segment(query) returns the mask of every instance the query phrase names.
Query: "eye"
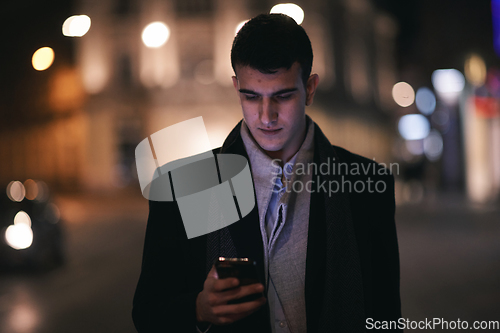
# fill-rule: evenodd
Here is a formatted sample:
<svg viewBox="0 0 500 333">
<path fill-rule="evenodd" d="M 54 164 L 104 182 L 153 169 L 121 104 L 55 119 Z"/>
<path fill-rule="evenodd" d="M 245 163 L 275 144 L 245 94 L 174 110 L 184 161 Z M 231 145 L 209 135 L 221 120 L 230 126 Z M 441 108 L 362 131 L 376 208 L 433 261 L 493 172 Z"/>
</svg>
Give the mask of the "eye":
<svg viewBox="0 0 500 333">
<path fill-rule="evenodd" d="M 278 95 L 275 97 L 279 100 L 283 101 L 291 99 L 293 97 L 293 93 L 287 93 L 289 94 Z"/>
<path fill-rule="evenodd" d="M 256 95 L 244 94 L 245 99 L 249 101 L 253 101 L 257 100 L 259 96 Z"/>
</svg>

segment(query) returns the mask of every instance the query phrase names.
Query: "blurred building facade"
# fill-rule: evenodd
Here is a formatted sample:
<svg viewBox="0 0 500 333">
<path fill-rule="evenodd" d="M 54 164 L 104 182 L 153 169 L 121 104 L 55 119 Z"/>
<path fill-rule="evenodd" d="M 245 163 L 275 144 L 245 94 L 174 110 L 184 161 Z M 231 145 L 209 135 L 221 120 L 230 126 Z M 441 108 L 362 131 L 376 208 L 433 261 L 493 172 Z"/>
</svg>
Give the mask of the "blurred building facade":
<svg viewBox="0 0 500 333">
<path fill-rule="evenodd" d="M 472 54 L 466 63 L 465 72 L 469 83 L 466 88 L 460 107 L 460 114 L 462 121 L 462 125 L 465 161 L 465 185 L 469 199 L 477 203 L 494 203 L 500 199 L 500 82 L 500 71 L 494 67 L 490 67 L 487 71 L 483 60 L 477 55 Z M 471 60 L 478 60 L 481 66 L 471 66 Z"/>
<path fill-rule="evenodd" d="M 2 180 L 40 178 L 62 187 L 103 190 L 135 184 L 135 147 L 143 138 L 163 128 L 194 117 L 203 116 L 212 146 L 218 147 L 232 128 L 241 118 L 241 111 L 231 80 L 230 50 L 236 27 L 241 22 L 270 9 L 276 2 L 265 0 L 252 1 L 246 0 L 86 0 L 77 2 L 75 13 L 88 15 L 93 21 L 89 33 L 75 41 L 75 66 L 54 75 L 50 106 L 58 116 L 42 125 L 2 134 L 2 154 L 12 162 L 2 164 Z M 303 26 L 311 38 L 315 55 L 313 69 L 320 77 L 320 87 L 314 105 L 305 110 L 320 126 L 332 143 L 381 162 L 390 163 L 393 125 L 390 115 L 394 108 L 391 91 L 398 76 L 395 70 L 395 41 L 397 26 L 392 18 L 381 12 L 368 0 L 311 0 L 295 2 L 306 12 Z M 156 21 L 164 22 L 170 30 L 169 40 L 160 48 L 147 48 L 141 40 L 141 33 L 146 25 Z"/>
</svg>

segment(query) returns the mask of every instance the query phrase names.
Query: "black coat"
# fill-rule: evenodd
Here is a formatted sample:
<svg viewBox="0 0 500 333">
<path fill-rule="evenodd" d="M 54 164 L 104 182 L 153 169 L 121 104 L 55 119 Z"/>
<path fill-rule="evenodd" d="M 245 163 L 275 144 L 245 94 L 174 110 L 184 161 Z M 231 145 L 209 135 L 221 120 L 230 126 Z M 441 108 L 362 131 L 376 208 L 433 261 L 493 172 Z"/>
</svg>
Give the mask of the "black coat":
<svg viewBox="0 0 500 333">
<path fill-rule="evenodd" d="M 331 174 L 313 174 L 313 191 L 311 198 L 306 267 L 305 296 L 308 332 L 366 332 L 365 321 L 368 317 L 378 321 L 397 321 L 401 315 L 399 288 L 399 256 L 394 216 L 395 209 L 393 176 L 385 169 L 373 161 L 332 145 L 315 124 L 314 151 L 314 161 L 318 167 L 323 163 L 331 163 Z M 240 221 L 213 233 L 188 240 L 184 228 L 177 202 L 150 202 L 150 210 L 146 234 L 141 274 L 133 302 L 133 319 L 138 332 L 195 332 L 195 301 L 214 259 L 220 256 L 234 256 L 255 258 L 259 264 L 259 271 L 264 282 L 263 247 L 259 224 L 257 203 L 252 211 Z M 252 315 L 231 325 L 211 328 L 209 332 L 270 332 L 269 309 L 267 304 Z M 228 136 L 222 148 L 214 150 L 215 153 L 239 154 L 248 158 L 240 133 L 241 121 Z M 344 191 L 327 192 L 330 181 L 334 191 L 337 183 L 344 186 Z M 322 189 L 321 184 L 325 184 L 326 194 Z M 372 191 L 367 191 L 370 182 Z M 363 192 L 361 182 L 365 188 Z"/>
</svg>

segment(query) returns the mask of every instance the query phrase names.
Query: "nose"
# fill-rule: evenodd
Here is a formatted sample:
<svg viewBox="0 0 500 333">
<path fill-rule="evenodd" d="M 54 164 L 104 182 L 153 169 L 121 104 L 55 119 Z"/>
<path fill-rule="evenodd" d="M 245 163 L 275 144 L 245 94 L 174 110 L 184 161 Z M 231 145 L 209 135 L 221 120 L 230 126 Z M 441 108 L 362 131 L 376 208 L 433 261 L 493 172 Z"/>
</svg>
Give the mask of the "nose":
<svg viewBox="0 0 500 333">
<path fill-rule="evenodd" d="M 267 127 L 271 127 L 277 122 L 278 118 L 278 113 L 270 98 L 263 98 L 262 101 L 260 110 L 259 114 L 261 123 Z"/>
</svg>

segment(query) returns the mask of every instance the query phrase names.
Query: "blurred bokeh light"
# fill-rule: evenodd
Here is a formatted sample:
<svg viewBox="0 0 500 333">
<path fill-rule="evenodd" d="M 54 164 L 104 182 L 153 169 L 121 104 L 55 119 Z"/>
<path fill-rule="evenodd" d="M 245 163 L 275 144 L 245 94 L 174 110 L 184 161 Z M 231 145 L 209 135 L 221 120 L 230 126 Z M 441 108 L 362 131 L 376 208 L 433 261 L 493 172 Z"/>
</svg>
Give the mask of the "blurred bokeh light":
<svg viewBox="0 0 500 333">
<path fill-rule="evenodd" d="M 486 76 L 487 72 L 486 67 L 484 60 L 480 56 L 476 54 L 471 54 L 467 59 L 465 63 L 464 69 L 465 75 L 468 81 L 473 85 L 479 87 L 485 84 Z"/>
<path fill-rule="evenodd" d="M 54 60 L 54 51 L 49 47 L 43 47 L 39 49 L 33 54 L 32 60 L 32 64 L 35 70 L 40 71 L 42 71 L 48 69 L 52 64 Z"/>
<path fill-rule="evenodd" d="M 418 114 L 411 114 L 405 115 L 399 120 L 398 126 L 399 132 L 404 139 L 409 140 L 421 140 L 427 137 L 430 131 L 430 124 L 426 117 L 422 115 Z"/>
<path fill-rule="evenodd" d="M 7 195 L 9 199 L 15 202 L 20 202 L 24 199 L 26 191 L 24 185 L 19 181 L 13 181 L 8 184 L 8 185 L 6 189 Z"/>
<path fill-rule="evenodd" d="M 10 314 L 10 325 L 14 331 L 12 332 L 27 333 L 34 332 L 39 322 L 37 311 L 33 307 L 33 305 L 27 302 L 21 302 L 18 304 L 13 305 Z"/>
<path fill-rule="evenodd" d="M 37 193 L 36 200 L 40 202 L 44 202 L 48 200 L 50 196 L 48 185 L 43 181 L 38 180 L 37 182 L 36 180 L 37 189 Z"/>
<path fill-rule="evenodd" d="M 26 193 L 25 195 L 28 200 L 34 200 L 38 196 L 38 192 L 39 192 L 37 183 L 33 180 L 31 179 L 29 179 L 25 181 L 23 185 L 24 185 Z"/>
<path fill-rule="evenodd" d="M 415 99 L 415 94 L 414 90 L 411 85 L 405 82 L 399 82 L 394 85 L 392 90 L 392 94 L 395 102 L 400 106 L 405 107 L 412 105 Z"/>
<path fill-rule="evenodd" d="M 68 18 L 64 21 L 62 29 L 63 35 L 70 37 L 81 37 L 85 35 L 89 30 L 91 26 L 91 18 L 86 15 L 76 15 Z"/>
<path fill-rule="evenodd" d="M 430 161 L 434 161 L 438 160 L 441 156 L 443 151 L 443 139 L 441 134 L 436 130 L 434 129 L 430 131 L 428 136 L 424 139 L 423 144 L 424 152 L 426 156 Z"/>
<path fill-rule="evenodd" d="M 422 87 L 417 90 L 415 101 L 417 108 L 421 113 L 425 115 L 429 115 L 433 113 L 436 107 L 436 98 L 434 94 L 429 88 L 426 87 Z"/>
<path fill-rule="evenodd" d="M 31 227 L 31 219 L 29 215 L 25 212 L 24 211 L 20 211 L 15 215 L 14 220 L 14 224 L 16 225 L 20 224 L 24 224 L 28 226 L 29 227 Z"/>
<path fill-rule="evenodd" d="M 31 246 L 33 239 L 33 233 L 31 228 L 27 225 L 23 223 L 11 225 L 6 229 L 5 234 L 5 239 L 8 244 L 13 248 L 17 250 L 25 249 Z"/>
<path fill-rule="evenodd" d="M 432 83 L 439 96 L 446 102 L 453 103 L 457 100 L 465 85 L 465 80 L 463 74 L 459 71 L 455 69 L 440 69 L 434 71 L 432 75 Z"/>
<path fill-rule="evenodd" d="M 147 25 L 144 29 L 142 33 L 142 39 L 144 43 L 147 47 L 154 48 L 158 48 L 165 44 L 168 40 L 170 36 L 170 30 L 165 23 L 161 22 L 154 22 Z"/>
<path fill-rule="evenodd" d="M 289 16 L 295 20 L 299 25 L 303 22 L 304 18 L 304 12 L 301 7 L 295 4 L 291 3 L 284 3 L 282 4 L 278 4 L 272 7 L 270 11 L 271 14 L 276 13 L 280 13 Z"/>
<path fill-rule="evenodd" d="M 405 146 L 408 152 L 415 156 L 419 156 L 425 153 L 424 152 L 423 140 L 419 139 L 415 139 L 417 140 L 409 140 L 405 141 Z"/>
</svg>

